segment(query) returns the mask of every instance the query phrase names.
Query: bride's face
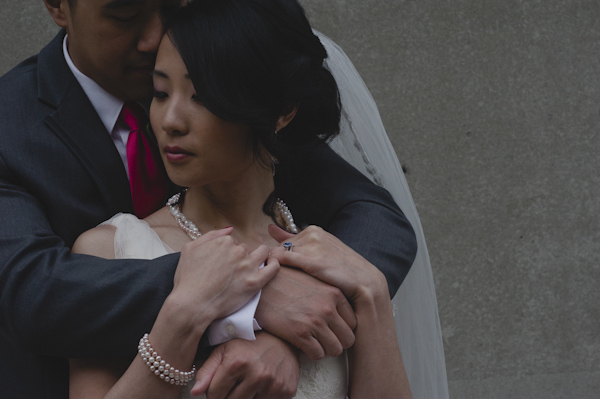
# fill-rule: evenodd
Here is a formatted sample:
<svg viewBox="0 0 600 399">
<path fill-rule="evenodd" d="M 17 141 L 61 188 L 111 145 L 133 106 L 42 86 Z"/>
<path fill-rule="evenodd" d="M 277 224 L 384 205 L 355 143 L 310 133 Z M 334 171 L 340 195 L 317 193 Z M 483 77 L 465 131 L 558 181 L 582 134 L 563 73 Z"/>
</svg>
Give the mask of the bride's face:
<svg viewBox="0 0 600 399">
<path fill-rule="evenodd" d="M 168 175 L 174 183 L 184 187 L 204 186 L 213 183 L 222 183 L 239 179 L 248 168 L 255 166 L 255 158 L 253 154 L 251 135 L 247 126 L 222 120 L 207 109 L 202 103 L 197 101 L 194 87 L 189 77 L 187 69 L 178 52 L 166 34 L 162 40 L 159 48 L 153 77 L 154 87 L 154 96 L 150 110 L 150 119 Z"/>
</svg>

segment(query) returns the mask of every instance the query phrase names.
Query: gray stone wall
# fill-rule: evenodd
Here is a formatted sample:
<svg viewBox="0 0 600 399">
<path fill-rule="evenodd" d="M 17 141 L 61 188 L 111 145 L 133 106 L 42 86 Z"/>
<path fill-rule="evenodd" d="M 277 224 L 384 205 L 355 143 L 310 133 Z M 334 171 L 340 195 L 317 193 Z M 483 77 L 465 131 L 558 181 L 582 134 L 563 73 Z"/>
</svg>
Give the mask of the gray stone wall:
<svg viewBox="0 0 600 399">
<path fill-rule="evenodd" d="M 600 3 L 594 1 L 534 0 L 456 0 L 452 1 L 302 0 L 314 26 L 337 41 L 353 60 L 371 90 L 402 164 L 407 168 L 407 175 L 430 248 L 444 338 L 451 398 L 600 398 L 600 183 Z M 40 0 L 1 1 L 0 74 L 40 48 L 57 31 Z"/>
</svg>

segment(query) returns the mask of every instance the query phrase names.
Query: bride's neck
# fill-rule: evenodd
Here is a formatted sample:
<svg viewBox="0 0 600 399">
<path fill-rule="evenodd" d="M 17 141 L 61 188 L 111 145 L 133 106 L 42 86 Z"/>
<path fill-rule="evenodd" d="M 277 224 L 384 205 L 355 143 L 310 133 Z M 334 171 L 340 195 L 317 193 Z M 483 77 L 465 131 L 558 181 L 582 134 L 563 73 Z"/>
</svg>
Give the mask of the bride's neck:
<svg viewBox="0 0 600 399">
<path fill-rule="evenodd" d="M 274 189 L 272 173 L 258 164 L 253 170 L 238 177 L 235 181 L 223 182 L 197 187 L 190 187 L 186 193 L 182 209 L 187 218 L 197 224 L 201 231 L 216 229 L 232 226 L 239 232 L 249 232 L 264 228 L 265 223 L 269 223 L 271 219 L 262 212 L 263 204 Z"/>
</svg>

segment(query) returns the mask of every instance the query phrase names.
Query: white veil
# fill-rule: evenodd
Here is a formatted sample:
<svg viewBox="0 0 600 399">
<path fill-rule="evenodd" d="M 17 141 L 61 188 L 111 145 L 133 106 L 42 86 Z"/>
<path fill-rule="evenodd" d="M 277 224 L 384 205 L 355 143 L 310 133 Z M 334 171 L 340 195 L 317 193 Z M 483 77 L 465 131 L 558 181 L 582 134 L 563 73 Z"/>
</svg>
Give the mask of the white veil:
<svg viewBox="0 0 600 399">
<path fill-rule="evenodd" d="M 448 399 L 448 389 L 441 330 L 431 266 L 421 224 L 403 172 L 395 152 L 384 129 L 377 107 L 369 91 L 351 62 L 340 47 L 327 37 L 315 31 L 328 52 L 327 67 L 332 73 L 339 87 L 342 105 L 341 134 L 329 144 L 341 156 L 375 183 L 387 189 L 409 220 L 416 234 L 418 246 L 416 258 L 410 271 L 393 300 L 397 333 L 403 359 L 414 399 Z"/>
</svg>

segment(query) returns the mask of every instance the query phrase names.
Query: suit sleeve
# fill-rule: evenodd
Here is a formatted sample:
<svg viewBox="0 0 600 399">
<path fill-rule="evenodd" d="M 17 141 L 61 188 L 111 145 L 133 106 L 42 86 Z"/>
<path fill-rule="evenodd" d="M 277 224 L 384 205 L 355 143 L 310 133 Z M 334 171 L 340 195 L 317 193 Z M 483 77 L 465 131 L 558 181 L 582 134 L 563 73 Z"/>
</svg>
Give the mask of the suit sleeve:
<svg viewBox="0 0 600 399">
<path fill-rule="evenodd" d="M 345 161 L 326 145 L 310 146 L 303 147 L 299 152 L 303 167 L 297 168 L 292 165 L 282 165 L 283 174 L 276 176 L 276 184 L 295 217 L 301 223 L 319 225 L 329 231 L 380 269 L 386 277 L 391 297 L 393 297 L 406 276 L 415 258 L 417 249 L 416 236 L 409 222 L 387 191 L 373 183 Z"/>
<path fill-rule="evenodd" d="M 19 185 L 2 158 L 0 158 L 0 332 L 4 338 L 23 350 L 39 354 L 67 358 L 133 355 L 140 336 L 150 329 L 164 300 L 172 288 L 173 277 L 178 257 L 173 255 L 150 261 L 126 260 L 107 260 L 89 256 L 72 254 L 63 241 L 53 232 L 42 205 L 32 194 Z"/>
</svg>

